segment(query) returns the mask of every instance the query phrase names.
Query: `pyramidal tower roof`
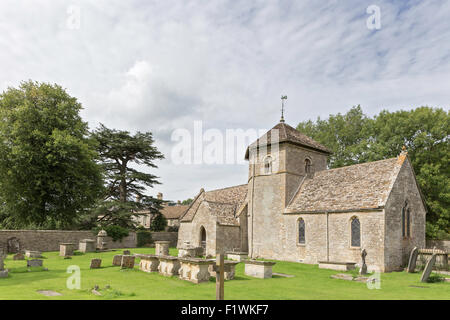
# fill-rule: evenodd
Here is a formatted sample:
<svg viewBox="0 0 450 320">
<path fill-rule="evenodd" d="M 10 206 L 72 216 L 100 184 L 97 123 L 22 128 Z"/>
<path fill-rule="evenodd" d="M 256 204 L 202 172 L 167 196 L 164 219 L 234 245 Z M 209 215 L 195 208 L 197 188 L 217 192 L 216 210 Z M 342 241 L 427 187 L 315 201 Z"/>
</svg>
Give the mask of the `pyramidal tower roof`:
<svg viewBox="0 0 450 320">
<path fill-rule="evenodd" d="M 254 142 L 248 146 L 245 156 L 245 159 L 249 159 L 249 150 L 256 148 L 260 145 L 269 145 L 274 142 L 285 143 L 285 142 L 315 150 L 324 153 L 329 154 L 333 153 L 329 149 L 311 138 L 300 132 L 283 121 L 276 125 L 266 133 Z"/>
</svg>

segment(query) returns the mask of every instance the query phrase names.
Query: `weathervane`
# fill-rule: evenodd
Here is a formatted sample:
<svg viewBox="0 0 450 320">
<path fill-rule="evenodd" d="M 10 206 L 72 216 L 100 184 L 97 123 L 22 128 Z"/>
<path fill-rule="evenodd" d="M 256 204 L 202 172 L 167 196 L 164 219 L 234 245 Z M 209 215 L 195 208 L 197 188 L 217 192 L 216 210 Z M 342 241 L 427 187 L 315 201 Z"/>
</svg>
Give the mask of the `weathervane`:
<svg viewBox="0 0 450 320">
<path fill-rule="evenodd" d="M 283 123 L 285 122 L 284 117 L 284 104 L 286 99 L 287 101 L 287 96 L 285 95 L 284 97 L 282 94 L 281 99 L 282 101 L 281 116 L 280 122 L 284 122 Z"/>
</svg>

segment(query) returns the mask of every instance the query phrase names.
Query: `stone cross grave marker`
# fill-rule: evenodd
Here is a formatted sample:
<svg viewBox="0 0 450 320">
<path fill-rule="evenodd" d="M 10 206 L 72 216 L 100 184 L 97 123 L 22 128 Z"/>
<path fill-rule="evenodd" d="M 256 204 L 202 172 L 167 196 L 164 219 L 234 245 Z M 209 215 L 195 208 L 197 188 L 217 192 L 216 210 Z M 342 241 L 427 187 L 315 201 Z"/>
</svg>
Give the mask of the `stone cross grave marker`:
<svg viewBox="0 0 450 320">
<path fill-rule="evenodd" d="M 416 247 L 414 247 L 411 252 L 408 264 L 407 271 L 408 273 L 412 273 L 415 271 L 416 263 L 418 256 L 418 248 Z"/>
<path fill-rule="evenodd" d="M 421 282 L 427 282 L 428 279 L 431 273 L 436 260 L 436 253 L 433 253 L 430 259 L 427 263 L 421 277 Z"/>
<path fill-rule="evenodd" d="M 216 271 L 217 269 L 216 276 L 216 300 L 224 300 L 224 255 L 221 253 L 219 253 L 216 258 Z"/>
<path fill-rule="evenodd" d="M 361 275 L 366 275 L 367 273 L 367 267 L 365 259 L 367 255 L 367 253 L 365 249 L 363 249 L 361 253 L 361 261 L 362 259 L 361 267 L 359 273 Z"/>
</svg>

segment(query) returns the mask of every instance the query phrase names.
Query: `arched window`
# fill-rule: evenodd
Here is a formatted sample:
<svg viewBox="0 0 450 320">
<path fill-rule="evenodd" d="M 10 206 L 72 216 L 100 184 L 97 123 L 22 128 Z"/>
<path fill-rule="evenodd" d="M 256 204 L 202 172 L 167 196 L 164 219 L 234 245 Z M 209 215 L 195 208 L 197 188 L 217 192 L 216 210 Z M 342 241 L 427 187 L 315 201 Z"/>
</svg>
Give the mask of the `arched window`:
<svg viewBox="0 0 450 320">
<path fill-rule="evenodd" d="M 407 237 L 410 237 L 410 210 L 411 209 L 407 208 L 406 213 L 406 233 Z"/>
<path fill-rule="evenodd" d="M 200 228 L 200 245 L 203 249 L 203 250 L 206 254 L 206 231 L 204 227 L 202 225 Z"/>
<path fill-rule="evenodd" d="M 305 159 L 305 173 L 311 173 L 311 160 L 309 159 Z"/>
<path fill-rule="evenodd" d="M 272 172 L 272 158 L 271 156 L 267 156 L 266 158 L 265 156 L 264 163 L 264 173 L 267 174 L 271 174 Z"/>
<path fill-rule="evenodd" d="M 407 200 L 405 203 L 402 209 L 402 237 L 407 238 L 405 237 L 410 237 L 410 226 L 411 222 L 410 211 Z"/>
<path fill-rule="evenodd" d="M 351 221 L 351 246 L 354 247 L 360 247 L 361 245 L 360 225 L 360 222 L 358 218 L 357 217 L 353 217 Z"/>
<path fill-rule="evenodd" d="M 298 243 L 301 244 L 305 244 L 305 224 L 304 220 L 300 218 L 298 221 Z"/>
</svg>

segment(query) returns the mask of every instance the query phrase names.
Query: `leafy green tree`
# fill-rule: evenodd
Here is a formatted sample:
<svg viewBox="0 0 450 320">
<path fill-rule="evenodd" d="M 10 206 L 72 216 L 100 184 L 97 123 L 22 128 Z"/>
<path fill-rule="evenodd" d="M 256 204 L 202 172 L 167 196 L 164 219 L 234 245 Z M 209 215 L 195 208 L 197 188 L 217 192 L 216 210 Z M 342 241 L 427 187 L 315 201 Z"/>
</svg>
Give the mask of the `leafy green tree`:
<svg viewBox="0 0 450 320">
<path fill-rule="evenodd" d="M 428 212 L 427 217 L 427 236 L 431 238 L 450 238 L 450 196 L 449 135 L 450 121 L 449 112 L 439 108 L 421 107 L 407 111 L 403 110 L 394 112 L 382 111 L 372 119 L 364 115 L 361 108 L 357 105 L 344 115 L 331 115 L 326 121 L 318 118 L 316 122 L 308 121 L 300 123 L 297 129 L 330 148 L 334 153 L 329 160 L 330 169 L 353 164 L 390 158 L 398 155 L 402 147 L 406 145 L 420 187 L 425 198 Z"/>
<path fill-rule="evenodd" d="M 188 198 L 188 199 L 182 201 L 181 204 L 184 205 L 190 205 L 193 201 L 193 199 L 192 198 Z"/>
<path fill-rule="evenodd" d="M 101 124 L 99 128 L 92 133 L 92 137 L 98 142 L 98 151 L 103 169 L 106 183 L 106 191 L 102 200 L 94 212 L 94 216 L 101 225 L 110 225 L 112 224 L 133 229 L 136 225 L 135 217 L 142 215 L 141 211 L 145 209 L 150 211 L 150 213 L 158 213 L 162 206 L 163 201 L 144 194 L 146 187 L 153 187 L 154 184 L 159 184 L 158 177 L 152 174 L 140 171 L 130 165 L 144 165 L 151 168 L 157 168 L 155 161 L 164 158 L 154 145 L 154 140 L 151 132 L 142 133 L 138 132 L 133 135 L 126 131 L 110 129 Z"/>
<path fill-rule="evenodd" d="M 2 120 L 0 124 L 0 223 L 2 227 L 14 229 L 21 228 L 55 228 L 66 229 L 75 228 L 79 219 L 94 203 L 102 191 L 102 179 L 100 167 L 94 162 L 97 155 L 94 142 L 88 138 L 88 125 L 80 117 L 81 104 L 58 85 L 29 81 L 22 82 L 19 88 L 9 88 L 0 95 L 0 116 Z"/>
<path fill-rule="evenodd" d="M 160 213 L 157 213 L 151 223 L 150 228 L 151 231 L 164 231 L 167 225 L 167 221 L 165 217 Z"/>
</svg>

